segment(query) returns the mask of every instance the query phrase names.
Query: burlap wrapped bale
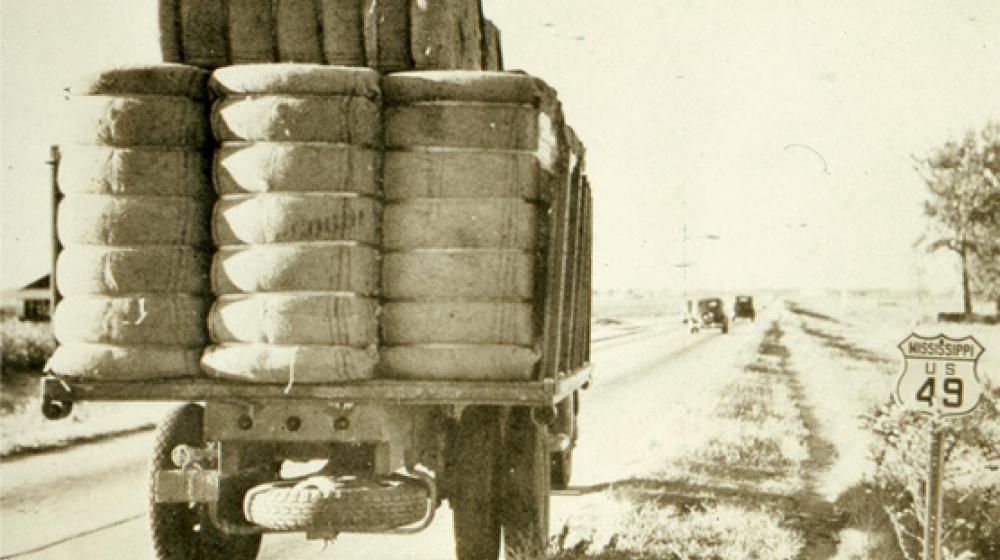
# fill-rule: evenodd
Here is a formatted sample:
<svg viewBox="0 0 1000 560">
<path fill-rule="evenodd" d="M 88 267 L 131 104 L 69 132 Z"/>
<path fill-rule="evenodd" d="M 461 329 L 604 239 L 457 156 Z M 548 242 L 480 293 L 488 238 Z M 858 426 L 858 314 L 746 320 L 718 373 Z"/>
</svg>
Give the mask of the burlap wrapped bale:
<svg viewBox="0 0 1000 560">
<path fill-rule="evenodd" d="M 178 96 L 144 95 L 100 96 L 71 97 L 65 132 L 65 141 L 72 144 L 99 145 L 125 147 L 153 146 L 201 148 L 207 144 L 209 139 L 205 105 L 198 101 Z"/>
<path fill-rule="evenodd" d="M 380 96 L 379 74 L 369 68 L 357 68 L 335 67 L 312 64 L 249 64 L 220 68 L 211 75 L 210 87 L 217 96 L 224 96 L 246 94 L 355 96 L 377 101 Z"/>
<path fill-rule="evenodd" d="M 489 300 L 528 301 L 533 296 L 534 254 L 515 250 L 435 250 L 427 249 L 398 253 L 388 253 L 383 258 L 383 287 L 386 297 L 392 300 L 435 300 L 461 298 L 480 301 Z"/>
<path fill-rule="evenodd" d="M 389 345 L 404 345 L 437 343 L 456 344 L 503 344 L 530 347 L 534 342 L 533 311 L 531 303 L 462 302 L 435 301 L 431 302 L 389 302 L 384 305 L 382 321 L 383 343 Z"/>
<path fill-rule="evenodd" d="M 181 37 L 181 25 L 179 9 L 180 0 L 158 0 L 158 20 L 159 42 L 162 58 L 166 63 L 182 63 L 184 58 L 182 52 Z"/>
<path fill-rule="evenodd" d="M 384 73 L 401 71 L 414 67 L 410 54 L 409 23 L 409 0 L 362 0 L 363 4 L 365 48 L 367 66 Z"/>
<path fill-rule="evenodd" d="M 532 106 L 507 103 L 455 102 L 421 102 L 387 107 L 384 114 L 385 145 L 391 149 L 409 146 L 533 150 L 538 149 L 538 127 L 537 112 Z"/>
<path fill-rule="evenodd" d="M 519 198 L 532 201 L 538 199 L 539 168 L 537 160 L 531 152 L 521 151 L 411 148 L 405 151 L 388 151 L 384 157 L 384 189 L 387 200 L 402 200 L 414 198 Z"/>
<path fill-rule="evenodd" d="M 273 0 L 275 4 L 277 27 L 278 59 L 283 62 L 306 63 L 323 63 L 323 40 L 321 35 L 322 13 L 322 7 L 318 0 Z"/>
<path fill-rule="evenodd" d="M 455 0 L 410 0 L 410 34 L 411 52 L 415 68 L 424 69 L 449 69 L 460 68 L 462 64 L 462 40 L 458 14 L 456 12 L 457 5 Z"/>
<path fill-rule="evenodd" d="M 476 381 L 528 381 L 534 379 L 534 367 L 540 356 L 532 349 L 517 346 L 499 345 L 443 345 L 388 346 L 382 350 L 379 368 L 380 375 L 397 379 Z"/>
<path fill-rule="evenodd" d="M 206 100 L 208 96 L 208 85 L 209 73 L 202 69 L 180 64 L 160 64 L 156 65 L 142 65 L 108 69 L 87 75 L 73 82 L 69 89 L 71 95 L 147 95 L 187 97 L 198 100 Z"/>
<path fill-rule="evenodd" d="M 287 346 L 233 343 L 209 346 L 202 357 L 202 366 L 210 376 L 226 379 L 265 384 L 317 384 L 372 379 L 377 356 L 374 349 L 361 349 L 342 346 Z"/>
<path fill-rule="evenodd" d="M 313 95 L 231 95 L 218 102 L 212 113 L 212 129 L 218 141 L 286 141 L 342 143 L 375 146 L 379 137 L 379 106 L 368 99 L 354 96 L 334 95 L 325 96 Z"/>
<path fill-rule="evenodd" d="M 554 92 L 541 80 L 521 73 L 493 72 L 456 71 L 416 71 L 399 73 L 384 77 L 382 81 L 382 93 L 388 105 L 411 103 L 426 101 L 449 101 L 523 104 L 537 106 L 547 97 L 554 96 Z"/>
<path fill-rule="evenodd" d="M 483 198 L 479 199 L 418 199 L 399 202 L 386 205 L 383 217 L 383 246 L 387 249 L 442 248 L 493 248 L 534 250 L 536 241 L 537 219 L 537 209 L 535 205 L 516 199 Z"/>
<path fill-rule="evenodd" d="M 359 0 L 322 0 L 322 13 L 323 47 L 325 59 L 328 64 L 342 66 L 362 66 L 366 65 L 364 27 L 363 21 L 365 17 L 362 4 Z"/>
<path fill-rule="evenodd" d="M 210 244 L 209 223 L 211 202 L 207 200 L 176 196 L 122 196 L 82 195 L 65 197 L 59 205 L 57 216 L 58 239 L 66 246 L 77 244 L 121 246 L 156 245 L 187 245 L 198 246 Z"/>
<path fill-rule="evenodd" d="M 159 378 L 202 376 L 199 363 L 202 348 L 173 347 L 169 346 L 117 346 L 98 344 L 73 344 L 58 346 L 45 369 L 66 377 L 113 381 L 135 381 Z"/>
<path fill-rule="evenodd" d="M 136 148 L 115 148 L 96 146 L 68 146 L 61 147 L 58 169 L 58 183 L 60 191 L 67 195 L 93 194 L 108 195 L 152 195 L 206 197 L 212 196 L 212 188 L 209 178 L 209 162 L 202 152 L 177 148 L 140 147 Z"/>
<path fill-rule="evenodd" d="M 317 193 L 234 195 L 221 198 L 217 203 L 212 221 L 214 239 L 217 245 L 282 243 L 305 241 L 352 241 L 373 244 L 378 240 L 378 222 L 379 204 L 374 198 L 349 195 Z"/>
<path fill-rule="evenodd" d="M 127 346 L 134 345 L 160 345 L 194 347 L 204 344 L 207 340 L 204 320 L 209 302 L 204 298 L 183 294 L 134 294 L 127 296 L 69 296 L 60 301 L 53 316 L 53 331 L 56 338 L 61 344 L 84 343 L 95 343 Z"/>
<path fill-rule="evenodd" d="M 373 195 L 378 193 L 380 152 L 355 146 L 334 144 L 253 142 L 255 143 L 227 143 L 218 149 L 214 167 L 216 188 L 221 195 L 247 193 L 290 192 L 353 192 Z"/>
<path fill-rule="evenodd" d="M 63 295 L 101 294 L 119 295 L 143 292 L 150 293 L 205 293 L 209 292 L 208 273 L 212 253 L 188 246 L 107 247 L 96 245 L 70 245 L 60 253 L 56 268 L 57 285 Z"/>
<path fill-rule="evenodd" d="M 273 0 L 228 0 L 228 38 L 229 52 L 228 63 L 235 64 L 267 63 L 276 61 L 278 50 L 275 40 L 277 29 L 276 20 L 273 8 Z"/>
<path fill-rule="evenodd" d="M 457 12 L 459 20 L 459 24 L 461 47 L 461 64 L 451 68 L 461 68 L 466 70 L 479 71 L 483 69 L 483 41 L 482 26 L 483 18 L 481 0 L 455 0 L 457 4 Z"/>
<path fill-rule="evenodd" d="M 257 294 L 220 296 L 209 314 L 209 328 L 212 340 L 219 342 L 237 342 L 275 344 L 338 345 L 366 348 L 376 343 L 376 319 L 377 303 L 374 299 L 334 293 L 297 293 Z"/>
<path fill-rule="evenodd" d="M 501 34 L 499 29 L 491 20 L 484 20 L 483 31 L 483 70 L 488 71 L 503 71 L 503 61 Z"/>
<path fill-rule="evenodd" d="M 232 246 L 220 248 L 214 257 L 211 277 L 213 291 L 217 294 L 308 291 L 323 292 L 348 292 L 366 295 L 374 294 L 378 287 L 379 254 L 374 248 L 346 243 L 325 243 L 317 242 L 305 244 Z"/>
<path fill-rule="evenodd" d="M 214 68 L 228 64 L 228 0 L 159 0 L 159 23 L 161 52 L 166 62 L 180 62 L 206 68 Z"/>
</svg>

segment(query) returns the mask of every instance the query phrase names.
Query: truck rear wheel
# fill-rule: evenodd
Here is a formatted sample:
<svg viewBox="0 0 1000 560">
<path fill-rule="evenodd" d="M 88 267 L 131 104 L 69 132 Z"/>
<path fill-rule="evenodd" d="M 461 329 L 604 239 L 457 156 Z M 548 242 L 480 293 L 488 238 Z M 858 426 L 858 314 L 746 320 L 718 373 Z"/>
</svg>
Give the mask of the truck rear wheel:
<svg viewBox="0 0 1000 560">
<path fill-rule="evenodd" d="M 465 408 L 452 435 L 449 456 L 449 470 L 450 484 L 448 498 L 452 508 L 457 560 L 496 560 L 499 555 L 501 535 L 501 524 L 497 504 L 497 495 L 500 485 L 498 462 L 501 449 L 500 410 L 496 407 L 477 406 Z"/>
<path fill-rule="evenodd" d="M 506 558 L 535 559 L 544 557 L 548 538 L 550 478 L 550 457 L 546 427 L 535 424 L 531 418 L 530 407 L 516 407 L 511 410 L 507 423 L 503 448 L 505 483 L 501 511 Z"/>
<path fill-rule="evenodd" d="M 210 520 L 206 505 L 200 504 L 192 508 L 187 503 L 157 503 L 154 494 L 157 471 L 175 468 L 171 456 L 172 449 L 182 444 L 201 448 L 204 444 L 202 428 L 204 409 L 197 404 L 185 404 L 174 409 L 159 425 L 150 465 L 149 498 L 149 517 L 152 546 L 155 560 L 205 560 L 223 558 L 234 560 L 251 560 L 257 558 L 261 540 L 261 534 L 228 536 L 215 527 Z"/>
</svg>

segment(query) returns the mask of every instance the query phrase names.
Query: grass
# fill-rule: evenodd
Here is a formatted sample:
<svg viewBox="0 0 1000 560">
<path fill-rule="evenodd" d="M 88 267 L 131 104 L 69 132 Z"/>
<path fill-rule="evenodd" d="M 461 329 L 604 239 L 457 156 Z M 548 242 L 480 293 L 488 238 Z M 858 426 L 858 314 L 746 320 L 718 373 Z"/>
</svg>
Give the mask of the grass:
<svg viewBox="0 0 1000 560">
<path fill-rule="evenodd" d="M 773 328 L 750 356 L 751 364 L 743 364 L 738 374 L 703 396 L 706 401 L 716 403 L 705 410 L 712 420 L 702 423 L 682 453 L 648 479 L 621 482 L 577 509 L 553 543 L 552 558 L 569 560 L 593 558 L 602 560 L 659 558 L 674 559 L 795 559 L 806 550 L 809 539 L 796 520 L 785 515 L 797 509 L 806 486 L 802 478 L 802 463 L 809 458 L 808 436 L 785 363 L 789 353 Z M 753 363 L 767 366 L 753 369 Z"/>
<path fill-rule="evenodd" d="M 850 457 L 838 471 L 841 481 L 854 479 L 854 484 L 838 484 L 835 507 L 848 518 L 835 560 L 861 559 L 884 560 L 914 559 L 919 555 L 923 508 L 912 509 L 915 497 L 922 497 L 927 464 L 927 422 L 885 403 L 903 362 L 894 346 L 908 333 L 936 334 L 940 331 L 954 337 L 973 335 L 988 349 L 979 367 L 984 380 L 998 379 L 995 354 L 1000 348 L 1000 329 L 971 325 L 956 326 L 939 323 L 925 310 L 931 308 L 919 301 L 903 301 L 898 305 L 847 300 L 834 311 L 830 301 L 812 301 L 789 308 L 797 318 L 795 349 L 805 351 L 814 374 L 809 383 L 819 412 L 836 428 L 837 449 Z M 1000 447 L 1000 410 L 984 404 L 967 420 L 951 420 L 947 424 L 962 424 L 951 433 L 958 434 L 946 467 L 945 498 L 946 558 L 994 558 L 1000 551 Z M 869 449 L 864 461 L 859 461 L 862 442 Z M 836 315 L 838 322 L 826 321 L 826 311 Z M 868 420 L 851 424 L 849 419 L 861 415 Z M 1000 393 L 994 393 L 992 401 L 996 403 Z M 891 521 L 886 511 L 894 513 Z"/>
<path fill-rule="evenodd" d="M 3 361 L 0 373 L 0 457 L 6 458 L 60 448 L 72 444 L 151 428 L 163 416 L 170 405 L 163 403 L 105 403 L 95 402 L 77 403 L 69 417 L 59 421 L 48 421 L 41 415 L 41 400 L 38 394 L 38 385 L 44 365 L 55 346 L 49 323 L 22 322 L 12 317 L 5 317 L 0 322 Z"/>
<path fill-rule="evenodd" d="M 749 510 L 737 506 L 717 504 L 683 510 L 672 506 L 658 507 L 652 504 L 642 504 L 637 507 L 621 510 L 614 523 L 580 536 L 571 544 L 572 534 L 567 529 L 555 541 L 550 558 L 561 560 L 589 559 L 614 560 L 626 558 L 635 559 L 710 559 L 783 560 L 796 558 L 804 544 L 800 537 L 790 533 L 783 525 L 783 517 L 780 511 L 764 508 Z"/>
<path fill-rule="evenodd" d="M 44 322 L 23 322 L 15 317 L 4 317 L 0 322 L 0 345 L 2 345 L 2 372 L 14 371 L 35 370 L 40 371 L 54 350 L 55 346 L 55 341 L 52 335 L 50 323 Z"/>
</svg>

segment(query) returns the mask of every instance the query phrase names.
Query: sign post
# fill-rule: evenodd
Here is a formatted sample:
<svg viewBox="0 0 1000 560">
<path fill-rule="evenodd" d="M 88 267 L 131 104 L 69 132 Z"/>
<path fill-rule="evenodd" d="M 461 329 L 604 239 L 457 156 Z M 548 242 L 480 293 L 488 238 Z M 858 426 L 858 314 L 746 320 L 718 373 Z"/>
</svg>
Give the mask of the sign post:
<svg viewBox="0 0 1000 560">
<path fill-rule="evenodd" d="M 932 416 L 926 489 L 926 511 L 924 527 L 924 560 L 938 560 L 942 559 L 944 442 L 944 434 L 940 421 L 943 417 L 968 414 L 978 405 L 985 390 L 976 370 L 978 360 L 985 349 L 972 337 L 954 339 L 941 335 L 934 337 L 923 337 L 914 333 L 901 342 L 899 347 L 904 357 L 904 367 L 897 380 L 894 397 L 906 409 Z"/>
</svg>

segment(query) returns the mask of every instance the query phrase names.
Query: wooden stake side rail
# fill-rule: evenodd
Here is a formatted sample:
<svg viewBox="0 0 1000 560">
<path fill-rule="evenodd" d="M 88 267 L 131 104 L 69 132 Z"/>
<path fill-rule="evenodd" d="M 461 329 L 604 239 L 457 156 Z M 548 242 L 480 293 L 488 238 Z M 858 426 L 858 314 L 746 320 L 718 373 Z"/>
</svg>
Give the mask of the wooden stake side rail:
<svg viewBox="0 0 1000 560">
<path fill-rule="evenodd" d="M 42 380 L 42 401 L 72 402 L 87 401 L 215 401 L 314 400 L 350 402 L 373 402 L 415 405 L 485 405 L 508 406 L 546 406 L 558 403 L 592 380 L 592 365 L 588 365 L 558 378 L 524 382 L 370 380 L 332 385 L 295 384 L 288 391 L 284 385 L 261 385 L 218 380 L 185 378 L 143 381 L 65 381 L 50 375 Z"/>
</svg>

